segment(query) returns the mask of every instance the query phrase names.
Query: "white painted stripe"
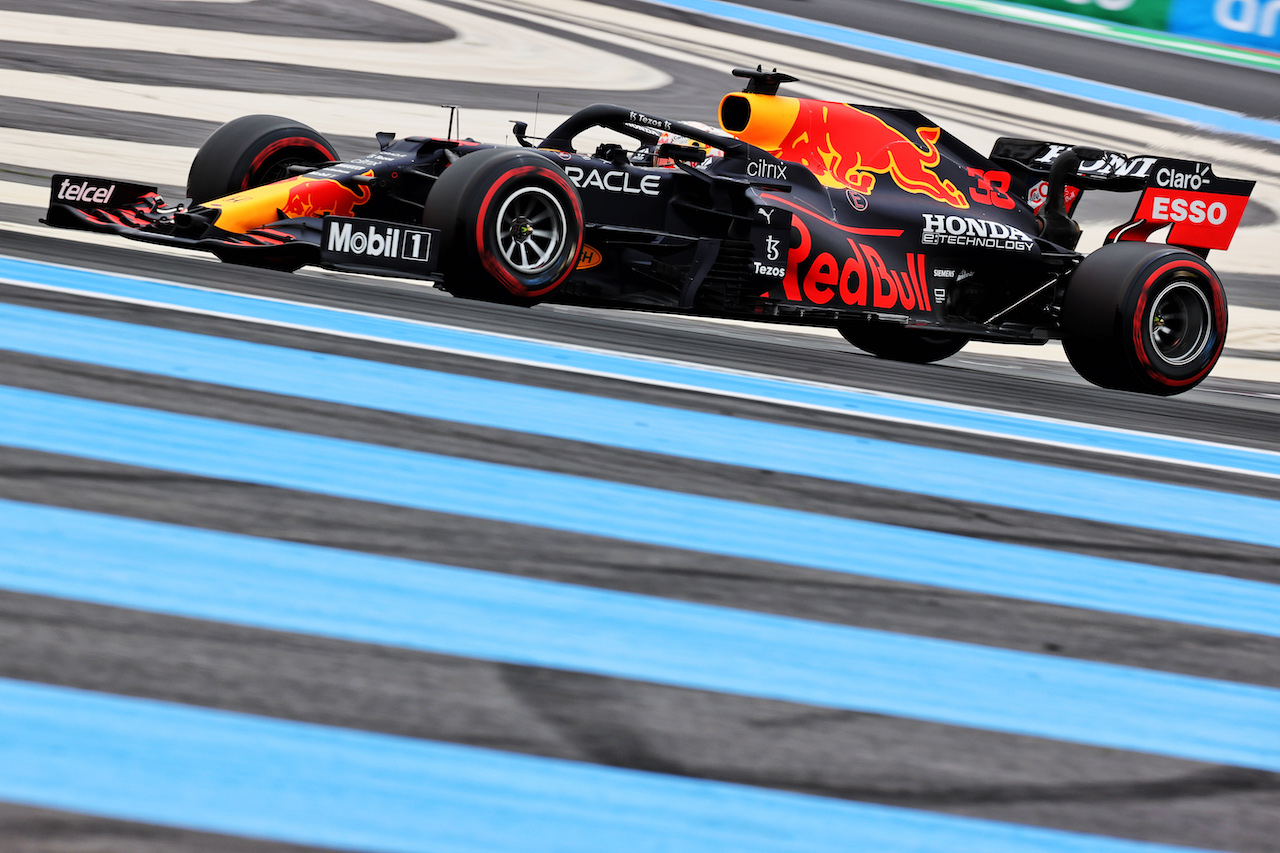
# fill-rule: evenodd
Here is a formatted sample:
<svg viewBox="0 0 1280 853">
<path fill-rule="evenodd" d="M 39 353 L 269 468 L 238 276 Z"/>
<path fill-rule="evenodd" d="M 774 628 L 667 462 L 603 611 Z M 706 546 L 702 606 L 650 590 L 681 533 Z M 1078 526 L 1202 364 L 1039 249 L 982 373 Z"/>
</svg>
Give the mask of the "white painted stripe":
<svg viewBox="0 0 1280 853">
<path fill-rule="evenodd" d="M 1280 352 L 1280 311 L 1262 309 L 1243 306 L 1229 306 L 1229 330 L 1226 346 L 1232 348 L 1268 352 Z"/>
<path fill-rule="evenodd" d="M 36 207 L 43 209 L 47 207 L 50 197 L 49 188 L 30 184 L 0 181 L 0 203 Z"/>
<path fill-rule="evenodd" d="M 195 148 L 95 138 L 0 127 L 0 161 L 50 173 L 63 172 L 90 175 L 155 185 L 185 186 L 189 167 L 196 152 Z"/>
<path fill-rule="evenodd" d="M 138 51 L 159 50 L 171 55 L 285 64 L 358 72 L 389 73 L 412 78 L 454 80 L 478 83 L 511 83 L 550 88 L 569 88 L 587 85 L 595 89 L 637 91 L 663 87 L 671 82 L 670 76 L 647 65 L 594 48 L 443 5 L 418 0 L 397 4 L 451 28 L 457 34 L 453 39 L 429 43 L 334 40 L 195 29 L 0 10 L 0 32 L 7 41 L 54 46 Z M 589 79 L 584 79 L 583 69 L 590 69 Z"/>
<path fill-rule="evenodd" d="M 249 114 L 274 114 L 297 120 L 327 134 L 369 138 L 369 150 L 376 150 L 374 135 L 380 131 L 391 131 L 402 137 L 413 135 L 446 135 L 450 111 L 437 105 L 362 98 L 348 98 L 227 91 L 215 89 L 146 85 L 13 70 L 0 69 L 0 92 L 21 93 L 21 97 L 53 104 L 127 111 L 221 123 Z M 459 111 L 457 128 L 465 135 L 487 142 L 516 144 L 510 130 L 512 120 L 534 121 L 533 107 L 498 110 L 472 109 L 464 105 Z M 539 113 L 538 124 L 543 130 L 552 128 L 567 116 L 560 113 Z M 23 155 L 11 154 L 6 145 L 3 158 Z"/>
</svg>

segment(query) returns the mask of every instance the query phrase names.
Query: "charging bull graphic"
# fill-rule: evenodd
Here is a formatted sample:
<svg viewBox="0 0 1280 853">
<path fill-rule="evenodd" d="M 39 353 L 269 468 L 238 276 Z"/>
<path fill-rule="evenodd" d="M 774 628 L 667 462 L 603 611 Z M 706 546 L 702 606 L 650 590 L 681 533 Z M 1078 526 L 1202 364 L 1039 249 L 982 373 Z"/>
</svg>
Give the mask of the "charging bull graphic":
<svg viewBox="0 0 1280 853">
<path fill-rule="evenodd" d="M 872 113 L 841 103 L 733 92 L 721 104 L 722 124 L 727 132 L 768 151 L 779 159 L 804 164 L 825 186 L 849 189 L 868 194 L 874 189 L 878 175 L 888 176 L 904 191 L 926 196 L 960 210 L 971 206 L 964 192 L 949 180 L 941 178 L 936 170 L 942 159 L 937 145 L 942 133 L 939 127 L 915 127 L 913 138 Z"/>
<path fill-rule="evenodd" d="M 249 189 L 234 195 L 208 202 L 203 206 L 221 210 L 217 223 L 219 229 L 236 233 L 245 233 L 267 222 L 273 222 L 277 219 L 329 215 L 352 217 L 356 208 L 369 202 L 374 194 L 369 186 L 359 185 L 353 190 L 336 180 L 301 176 Z"/>
<path fill-rule="evenodd" d="M 326 214 L 347 217 L 353 216 L 355 208 L 368 202 L 373 196 L 370 188 L 362 185 L 353 190 L 334 180 L 310 180 L 299 183 L 289 189 L 287 201 L 280 209 L 287 218 L 318 216 Z"/>
</svg>

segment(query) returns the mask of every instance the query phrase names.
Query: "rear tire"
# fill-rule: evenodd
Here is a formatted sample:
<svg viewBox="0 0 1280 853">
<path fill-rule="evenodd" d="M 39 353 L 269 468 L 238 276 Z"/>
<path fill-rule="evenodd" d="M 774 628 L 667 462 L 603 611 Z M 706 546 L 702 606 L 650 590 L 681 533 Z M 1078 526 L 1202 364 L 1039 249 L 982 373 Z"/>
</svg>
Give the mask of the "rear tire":
<svg viewBox="0 0 1280 853">
<path fill-rule="evenodd" d="M 529 306 L 547 298 L 576 268 L 583 242 L 583 213 L 578 193 L 562 171 L 541 155 L 516 149 L 490 149 L 466 155 L 445 170 L 428 194 L 422 220 L 424 225 L 441 230 L 441 268 L 446 289 L 458 297 Z"/>
<path fill-rule="evenodd" d="M 287 167 L 294 165 L 318 166 L 338 159 L 336 151 L 324 137 L 310 127 L 282 117 L 267 115 L 251 115 L 232 120 L 213 132 L 201 146 L 190 168 L 186 192 L 195 205 L 291 177 Z"/>
<path fill-rule="evenodd" d="M 881 358 L 920 364 L 936 362 L 958 353 L 968 342 L 968 337 L 939 332 L 910 329 L 900 325 L 860 320 L 838 322 L 837 329 L 845 339 L 856 347 Z"/>
<path fill-rule="evenodd" d="M 1087 380 L 1102 387 L 1166 396 L 1185 392 L 1207 377 L 1219 358 L 1227 335 L 1227 308 L 1224 290 L 1216 274 L 1200 256 L 1169 245 L 1128 242 L 1106 245 L 1084 259 L 1067 284 L 1061 320 L 1064 348 L 1073 367 Z"/>
</svg>

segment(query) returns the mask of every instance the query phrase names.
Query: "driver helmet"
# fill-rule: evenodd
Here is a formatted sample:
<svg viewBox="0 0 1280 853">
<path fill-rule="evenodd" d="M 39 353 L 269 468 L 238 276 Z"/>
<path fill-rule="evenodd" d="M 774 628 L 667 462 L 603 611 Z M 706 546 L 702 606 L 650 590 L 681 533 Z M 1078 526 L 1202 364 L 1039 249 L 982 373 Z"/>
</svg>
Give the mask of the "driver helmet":
<svg viewBox="0 0 1280 853">
<path fill-rule="evenodd" d="M 704 167 L 711 158 L 719 158 L 724 156 L 724 151 L 719 148 L 713 148 L 699 141 L 664 130 L 660 135 L 657 145 L 668 143 L 704 149 L 707 157 L 699 167 Z M 697 121 L 684 121 L 683 124 L 698 129 L 715 136 L 724 136 L 724 132 Z M 653 166 L 675 168 L 675 161 L 670 158 L 660 158 L 654 157 Z"/>
</svg>

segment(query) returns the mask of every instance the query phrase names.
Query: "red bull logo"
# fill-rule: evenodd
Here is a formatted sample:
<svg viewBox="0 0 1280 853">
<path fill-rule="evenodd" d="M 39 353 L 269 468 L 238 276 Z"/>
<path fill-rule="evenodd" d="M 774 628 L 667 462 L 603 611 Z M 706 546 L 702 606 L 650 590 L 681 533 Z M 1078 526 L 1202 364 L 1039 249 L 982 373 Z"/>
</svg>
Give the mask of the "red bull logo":
<svg viewBox="0 0 1280 853">
<path fill-rule="evenodd" d="M 942 160 L 937 144 L 942 132 L 938 127 L 914 128 L 915 139 L 873 114 L 843 103 L 737 93 L 727 96 L 721 103 L 722 123 L 727 131 L 781 159 L 799 163 L 810 169 L 824 185 L 871 193 L 880 174 L 889 177 L 899 188 L 962 210 L 971 206 L 964 192 L 951 181 L 942 179 L 935 170 Z"/>
<path fill-rule="evenodd" d="M 284 218 L 319 216 L 329 214 L 347 217 L 353 216 L 355 209 L 371 200 L 373 194 L 370 188 L 362 185 L 353 190 L 334 180 L 302 176 L 251 189 L 209 202 L 205 206 L 222 210 L 216 224 L 222 230 L 243 233 Z"/>
<path fill-rule="evenodd" d="M 280 210 L 287 218 L 308 217 L 326 215 L 353 217 L 355 208 L 368 202 L 372 196 L 372 192 L 368 186 L 359 186 L 356 190 L 352 190 L 335 180 L 304 180 L 289 189 L 287 200 Z"/>
<path fill-rule="evenodd" d="M 810 227 L 802 217 L 795 217 L 792 221 L 800 236 L 799 243 L 788 251 L 786 274 L 781 284 L 785 301 L 835 307 L 843 305 L 906 311 L 933 311 L 926 276 L 926 260 L 923 254 L 909 253 L 905 254 L 905 269 L 894 269 L 875 247 L 848 237 L 841 238 L 834 253 L 825 251 L 814 254 L 815 245 Z M 767 292 L 761 295 L 766 298 L 779 298 L 774 294 Z"/>
</svg>

